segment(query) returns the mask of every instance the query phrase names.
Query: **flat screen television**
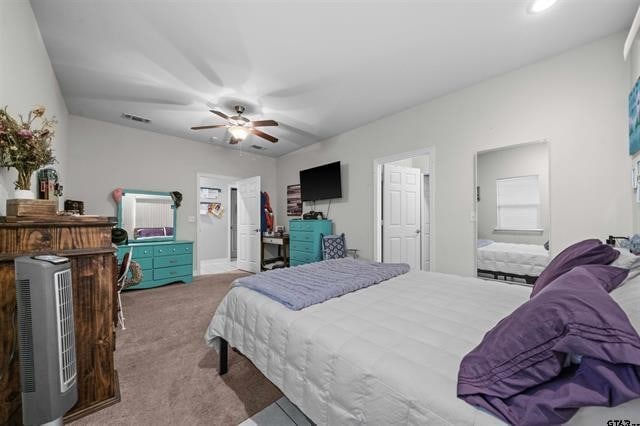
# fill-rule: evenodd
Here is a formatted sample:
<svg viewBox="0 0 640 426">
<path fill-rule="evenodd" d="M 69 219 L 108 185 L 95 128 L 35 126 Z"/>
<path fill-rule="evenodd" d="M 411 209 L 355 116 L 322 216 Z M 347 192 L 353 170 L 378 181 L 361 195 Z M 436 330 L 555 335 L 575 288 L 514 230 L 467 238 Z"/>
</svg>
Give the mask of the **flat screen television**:
<svg viewBox="0 0 640 426">
<path fill-rule="evenodd" d="M 302 201 L 312 201 L 337 198 L 342 198 L 341 183 L 341 174 L 340 163 L 339 161 L 309 169 L 300 171 L 300 175 L 301 195 Z"/>
</svg>

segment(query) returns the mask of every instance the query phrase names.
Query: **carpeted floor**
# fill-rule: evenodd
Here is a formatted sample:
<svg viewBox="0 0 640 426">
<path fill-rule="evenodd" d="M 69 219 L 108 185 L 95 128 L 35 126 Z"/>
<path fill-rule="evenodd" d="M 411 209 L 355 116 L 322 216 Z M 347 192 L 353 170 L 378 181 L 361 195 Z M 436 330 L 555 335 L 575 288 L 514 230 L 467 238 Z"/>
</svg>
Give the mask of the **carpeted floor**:
<svg viewBox="0 0 640 426">
<path fill-rule="evenodd" d="M 175 284 L 154 289 L 122 293 L 127 330 L 118 330 L 117 337 L 116 365 L 119 375 L 122 402 L 74 422 L 73 425 L 157 425 L 180 424 L 235 425 L 252 416 L 281 397 L 281 393 L 245 358 L 233 351 L 229 352 L 229 372 L 221 378 L 217 373 L 218 354 L 205 345 L 203 336 L 216 307 L 228 290 L 232 281 L 240 276 L 237 272 L 199 277 L 190 284 Z"/>
</svg>

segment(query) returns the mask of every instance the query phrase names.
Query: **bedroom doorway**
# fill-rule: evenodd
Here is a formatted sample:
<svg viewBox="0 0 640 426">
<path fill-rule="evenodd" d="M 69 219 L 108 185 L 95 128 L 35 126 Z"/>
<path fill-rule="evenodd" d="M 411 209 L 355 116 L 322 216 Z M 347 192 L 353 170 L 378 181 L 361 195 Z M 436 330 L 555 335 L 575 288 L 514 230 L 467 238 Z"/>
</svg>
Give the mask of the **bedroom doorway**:
<svg viewBox="0 0 640 426">
<path fill-rule="evenodd" d="M 434 153 L 433 148 L 391 156 L 374 160 L 374 260 L 389 263 L 408 263 L 413 270 L 431 270 L 434 264 L 433 253 L 434 240 L 433 235 L 434 226 L 431 211 L 433 203 L 434 187 L 433 171 Z"/>
<path fill-rule="evenodd" d="M 236 202 L 233 198 L 233 192 L 239 178 L 228 176 L 199 173 L 197 177 L 197 215 L 195 219 L 196 224 L 195 261 L 196 271 L 198 275 L 222 273 L 232 271 L 237 269 L 236 259 L 232 258 L 232 248 L 237 246 L 237 236 L 232 235 L 231 226 L 237 216 Z"/>
</svg>

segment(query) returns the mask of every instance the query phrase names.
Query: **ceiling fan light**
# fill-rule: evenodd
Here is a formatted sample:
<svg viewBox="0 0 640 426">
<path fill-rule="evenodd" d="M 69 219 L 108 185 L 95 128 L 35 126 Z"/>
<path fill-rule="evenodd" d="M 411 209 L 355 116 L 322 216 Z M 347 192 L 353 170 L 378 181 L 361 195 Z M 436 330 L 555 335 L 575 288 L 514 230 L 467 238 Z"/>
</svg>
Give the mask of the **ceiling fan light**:
<svg viewBox="0 0 640 426">
<path fill-rule="evenodd" d="M 238 140 L 243 140 L 247 137 L 249 133 L 248 129 L 242 126 L 233 125 L 235 126 L 229 126 L 229 131 L 234 138 Z"/>
<path fill-rule="evenodd" d="M 529 9 L 529 12 L 535 14 L 540 13 L 547 10 L 553 6 L 558 1 L 556 0 L 534 0 Z"/>
</svg>

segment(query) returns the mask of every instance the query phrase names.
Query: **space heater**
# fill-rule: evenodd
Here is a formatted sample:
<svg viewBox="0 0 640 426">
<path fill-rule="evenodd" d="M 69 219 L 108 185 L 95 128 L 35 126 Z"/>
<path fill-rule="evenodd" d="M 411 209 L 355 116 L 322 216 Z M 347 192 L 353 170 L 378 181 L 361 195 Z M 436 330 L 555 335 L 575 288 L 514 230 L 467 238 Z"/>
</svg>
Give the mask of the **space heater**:
<svg viewBox="0 0 640 426">
<path fill-rule="evenodd" d="M 77 402 L 75 340 L 70 262 L 67 258 L 47 255 L 46 256 L 20 257 L 15 259 L 15 267 L 17 302 L 23 421 L 25 425 L 62 425 L 62 417 Z"/>
</svg>

